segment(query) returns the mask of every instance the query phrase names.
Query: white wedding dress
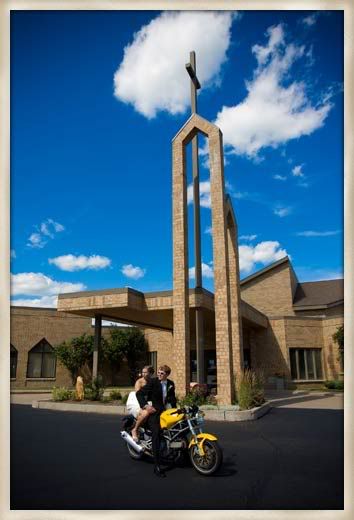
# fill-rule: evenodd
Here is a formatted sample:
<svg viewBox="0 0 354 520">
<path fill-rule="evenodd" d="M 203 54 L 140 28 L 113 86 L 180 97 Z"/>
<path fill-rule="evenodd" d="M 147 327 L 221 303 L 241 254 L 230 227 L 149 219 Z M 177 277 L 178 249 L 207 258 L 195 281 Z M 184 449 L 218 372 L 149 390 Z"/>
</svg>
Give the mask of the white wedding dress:
<svg viewBox="0 0 354 520">
<path fill-rule="evenodd" d="M 136 418 L 140 410 L 140 406 L 138 401 L 136 397 L 136 393 L 133 391 L 134 392 L 130 392 L 126 403 L 126 413 L 131 414 Z"/>
</svg>

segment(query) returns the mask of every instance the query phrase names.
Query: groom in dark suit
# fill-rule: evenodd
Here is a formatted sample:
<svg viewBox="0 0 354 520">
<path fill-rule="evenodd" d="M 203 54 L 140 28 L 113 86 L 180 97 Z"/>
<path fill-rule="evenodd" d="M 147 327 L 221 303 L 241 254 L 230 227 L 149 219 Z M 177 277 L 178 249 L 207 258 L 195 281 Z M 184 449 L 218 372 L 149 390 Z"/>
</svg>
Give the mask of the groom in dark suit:
<svg viewBox="0 0 354 520">
<path fill-rule="evenodd" d="M 147 420 L 147 424 L 152 433 L 152 446 L 155 464 L 154 469 L 154 474 L 162 478 L 166 476 L 165 472 L 161 469 L 160 464 L 160 414 L 167 408 L 171 407 L 175 408 L 176 404 L 175 387 L 174 382 L 168 379 L 171 369 L 167 365 L 163 365 L 158 368 L 157 374 L 157 378 L 151 378 L 141 389 L 136 392 L 136 396 L 141 408 L 148 410 L 150 414 Z M 151 405 L 147 402 L 151 401 Z"/>
</svg>

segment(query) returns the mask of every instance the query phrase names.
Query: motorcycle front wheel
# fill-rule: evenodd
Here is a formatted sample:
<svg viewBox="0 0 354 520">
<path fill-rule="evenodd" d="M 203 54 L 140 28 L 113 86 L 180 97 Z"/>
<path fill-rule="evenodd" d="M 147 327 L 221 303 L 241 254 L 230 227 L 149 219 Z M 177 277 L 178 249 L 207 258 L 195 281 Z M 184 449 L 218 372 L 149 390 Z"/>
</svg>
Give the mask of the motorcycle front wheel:
<svg viewBox="0 0 354 520">
<path fill-rule="evenodd" d="M 218 443 L 214 441 L 205 440 L 203 444 L 204 454 L 202 457 L 199 453 L 196 445 L 194 445 L 190 448 L 189 453 L 192 464 L 196 470 L 203 475 L 208 476 L 216 472 L 219 468 L 222 463 L 223 458 L 223 454 L 221 449 Z"/>
</svg>

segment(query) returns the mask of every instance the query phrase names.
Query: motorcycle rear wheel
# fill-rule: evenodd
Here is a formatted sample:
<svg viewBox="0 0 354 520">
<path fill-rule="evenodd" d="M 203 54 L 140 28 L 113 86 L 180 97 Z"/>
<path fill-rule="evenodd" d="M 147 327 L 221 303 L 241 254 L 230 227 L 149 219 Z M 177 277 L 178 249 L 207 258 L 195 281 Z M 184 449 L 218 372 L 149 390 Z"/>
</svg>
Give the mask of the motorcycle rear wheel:
<svg viewBox="0 0 354 520">
<path fill-rule="evenodd" d="M 203 447 L 205 454 L 204 456 L 199 455 L 198 449 L 196 445 L 194 445 L 190 448 L 189 453 L 192 465 L 200 474 L 207 476 L 211 475 L 217 471 L 222 463 L 223 458 L 223 454 L 222 450 L 217 442 L 213 441 L 205 440 L 203 444 Z"/>
</svg>

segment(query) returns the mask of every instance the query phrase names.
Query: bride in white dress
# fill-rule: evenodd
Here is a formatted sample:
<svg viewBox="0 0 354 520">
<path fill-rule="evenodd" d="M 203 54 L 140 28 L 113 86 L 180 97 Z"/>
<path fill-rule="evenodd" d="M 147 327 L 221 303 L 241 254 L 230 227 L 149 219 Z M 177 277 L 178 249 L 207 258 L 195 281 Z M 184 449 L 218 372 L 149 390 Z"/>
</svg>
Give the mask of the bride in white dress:
<svg viewBox="0 0 354 520">
<path fill-rule="evenodd" d="M 128 398 L 126 404 L 126 409 L 127 413 L 132 414 L 136 419 L 138 415 L 140 410 L 140 406 L 138 401 L 136 397 L 136 393 L 137 392 L 133 391 L 129 393 Z"/>
</svg>

